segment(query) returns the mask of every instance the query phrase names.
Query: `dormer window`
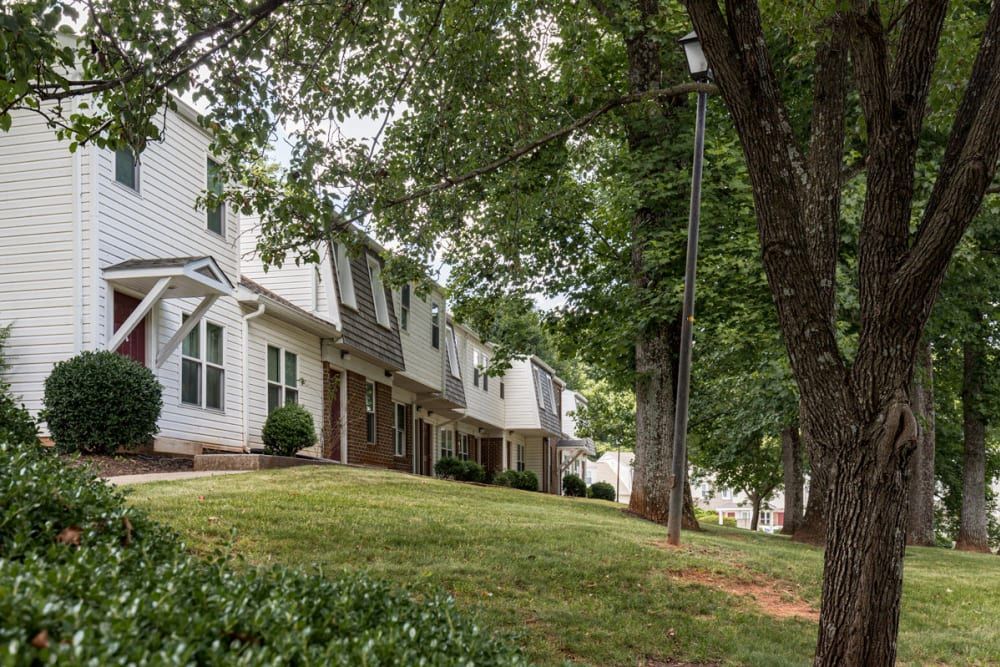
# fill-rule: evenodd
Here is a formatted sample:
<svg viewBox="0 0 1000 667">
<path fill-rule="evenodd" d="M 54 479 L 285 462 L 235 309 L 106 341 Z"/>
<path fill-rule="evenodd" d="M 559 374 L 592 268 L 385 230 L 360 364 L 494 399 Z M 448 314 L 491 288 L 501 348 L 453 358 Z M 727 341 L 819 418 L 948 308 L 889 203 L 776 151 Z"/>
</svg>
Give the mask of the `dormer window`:
<svg viewBox="0 0 1000 667">
<path fill-rule="evenodd" d="M 400 301 L 399 324 L 401 330 L 408 331 L 408 325 L 410 306 L 411 289 L 409 284 L 404 284 L 400 291 Z"/>
<path fill-rule="evenodd" d="M 447 351 L 449 359 L 449 363 L 451 368 L 451 374 L 456 378 L 461 378 L 457 352 L 457 342 L 453 328 L 449 325 L 447 328 Z"/>
<path fill-rule="evenodd" d="M 377 321 L 382 326 L 386 328 L 391 328 L 389 314 L 384 286 L 381 279 L 381 267 L 377 261 L 370 257 L 367 262 L 374 306 Z"/>
<path fill-rule="evenodd" d="M 207 159 L 206 180 L 206 187 L 207 191 L 216 197 L 221 197 L 223 193 L 223 185 L 219 173 L 220 165 L 211 158 Z M 207 208 L 207 226 L 208 230 L 221 236 L 225 236 L 225 205 L 221 203 L 214 208 Z"/>
<path fill-rule="evenodd" d="M 348 256 L 346 248 L 341 244 L 337 243 L 335 245 L 335 261 L 338 285 L 340 292 L 341 303 L 346 306 L 356 310 L 357 305 L 353 283 L 350 259 Z"/>
<path fill-rule="evenodd" d="M 536 392 L 536 397 L 539 408 L 550 413 L 555 413 L 553 391 L 552 378 L 550 374 L 536 366 L 533 366 L 534 379 Z"/>
</svg>

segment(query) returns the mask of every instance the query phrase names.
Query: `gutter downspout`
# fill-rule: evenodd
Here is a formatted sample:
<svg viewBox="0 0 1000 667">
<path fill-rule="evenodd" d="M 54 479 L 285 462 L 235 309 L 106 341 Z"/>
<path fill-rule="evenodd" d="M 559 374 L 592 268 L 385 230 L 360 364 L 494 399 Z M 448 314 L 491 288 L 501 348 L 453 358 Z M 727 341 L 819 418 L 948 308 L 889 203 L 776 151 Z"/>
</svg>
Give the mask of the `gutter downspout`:
<svg viewBox="0 0 1000 667">
<path fill-rule="evenodd" d="M 242 413 L 243 446 L 244 452 L 250 452 L 249 439 L 249 382 L 248 378 L 249 370 L 249 321 L 265 313 L 266 307 L 262 301 L 258 301 L 257 310 L 242 317 Z"/>
</svg>

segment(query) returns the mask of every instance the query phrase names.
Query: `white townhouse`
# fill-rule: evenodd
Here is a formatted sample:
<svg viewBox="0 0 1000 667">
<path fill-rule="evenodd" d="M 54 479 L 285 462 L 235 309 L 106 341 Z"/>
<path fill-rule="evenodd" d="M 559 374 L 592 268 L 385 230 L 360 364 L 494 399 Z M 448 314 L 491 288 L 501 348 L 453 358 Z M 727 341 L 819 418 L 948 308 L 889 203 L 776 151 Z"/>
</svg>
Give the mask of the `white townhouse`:
<svg viewBox="0 0 1000 667">
<path fill-rule="evenodd" d="M 536 471 L 543 491 L 559 493 L 564 472 L 582 470 L 583 457 L 594 450 L 562 425 L 572 411 L 565 403 L 581 400 L 537 357 L 516 363 L 503 378 L 484 375 L 493 351 L 476 333 L 449 317 L 444 289 L 436 285 L 420 295 L 410 284 L 391 291 L 381 280 L 383 249 L 368 238 L 359 252 L 334 243 L 320 248 L 320 264 L 288 264 L 265 271 L 256 255 L 257 221 L 224 208 L 206 210 L 195 205 L 204 190 L 218 188 L 208 136 L 192 108 L 179 101 L 177 110 L 164 113 L 164 140 L 149 145 L 141 155 L 86 146 L 73 153 L 33 114 L 16 114 L 11 131 L 0 136 L 0 326 L 12 325 L 6 351 L 13 390 L 35 414 L 42 406 L 43 383 L 55 363 L 85 350 L 112 349 L 150 367 L 164 388 L 164 405 L 154 446 L 157 450 L 191 454 L 206 450 L 243 451 L 261 447 L 261 429 L 269 412 L 284 403 L 300 403 L 312 413 L 321 442 L 303 454 L 427 475 L 443 455 L 476 460 L 495 473 L 510 468 Z"/>
</svg>

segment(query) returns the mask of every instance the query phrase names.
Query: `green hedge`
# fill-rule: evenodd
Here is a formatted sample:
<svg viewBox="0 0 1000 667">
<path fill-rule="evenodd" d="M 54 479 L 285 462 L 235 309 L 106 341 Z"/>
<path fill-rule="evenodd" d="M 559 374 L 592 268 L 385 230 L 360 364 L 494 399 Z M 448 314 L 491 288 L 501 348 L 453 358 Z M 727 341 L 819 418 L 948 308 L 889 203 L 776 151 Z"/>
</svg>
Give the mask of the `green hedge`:
<svg viewBox="0 0 1000 667">
<path fill-rule="evenodd" d="M 232 569 L 221 554 L 205 561 L 190 555 L 175 534 L 124 503 L 124 496 L 83 469 L 69 467 L 42 447 L 0 445 L 0 665 L 64 664 L 267 665 L 281 664 L 370 665 L 524 665 L 524 658 L 514 649 L 494 639 L 456 610 L 453 600 L 426 589 L 408 593 L 358 575 L 331 580 L 286 569 Z"/>
<path fill-rule="evenodd" d="M 297 404 L 287 404 L 276 409 L 268 415 L 262 430 L 262 440 L 264 444 L 264 450 L 266 454 L 285 456 L 293 456 L 301 449 L 315 445 L 317 441 L 317 437 L 312 415 L 308 410 Z"/>
<path fill-rule="evenodd" d="M 588 496 L 592 498 L 607 500 L 613 502 L 616 500 L 616 492 L 614 486 L 607 482 L 596 482 L 589 487 Z"/>
<path fill-rule="evenodd" d="M 61 451 L 112 454 L 120 447 L 129 448 L 139 446 L 151 440 L 157 431 L 157 424 L 162 406 L 162 388 L 151 371 L 142 364 L 111 351 L 86 351 L 68 360 L 57 363 L 44 384 L 44 409 L 39 417 L 45 421 L 56 447 Z"/>
<path fill-rule="evenodd" d="M 438 477 L 460 481 L 475 482 L 483 482 L 486 478 L 486 471 L 481 465 L 473 461 L 465 461 L 452 457 L 443 457 L 436 462 L 434 467 L 435 473 Z"/>
<path fill-rule="evenodd" d="M 568 474 L 564 476 L 562 484 L 564 495 L 574 497 L 587 497 L 587 486 L 583 479 L 574 474 Z"/>
<path fill-rule="evenodd" d="M 525 471 L 508 470 L 496 475 L 493 484 L 524 490 L 533 491 L 538 491 L 539 485 L 537 475 L 531 471 Z"/>
</svg>

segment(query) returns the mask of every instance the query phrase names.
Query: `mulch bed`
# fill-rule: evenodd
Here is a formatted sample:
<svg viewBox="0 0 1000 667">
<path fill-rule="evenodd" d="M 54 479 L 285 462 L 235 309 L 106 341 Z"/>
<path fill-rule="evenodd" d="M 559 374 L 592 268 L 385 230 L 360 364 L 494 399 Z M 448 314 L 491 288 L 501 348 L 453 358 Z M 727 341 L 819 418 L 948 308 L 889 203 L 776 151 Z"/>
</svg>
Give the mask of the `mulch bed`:
<svg viewBox="0 0 1000 667">
<path fill-rule="evenodd" d="M 146 453 L 124 453 L 113 455 L 65 455 L 66 460 L 73 465 L 90 465 L 102 477 L 170 472 L 193 471 L 193 461 L 192 457 L 168 456 Z"/>
</svg>

